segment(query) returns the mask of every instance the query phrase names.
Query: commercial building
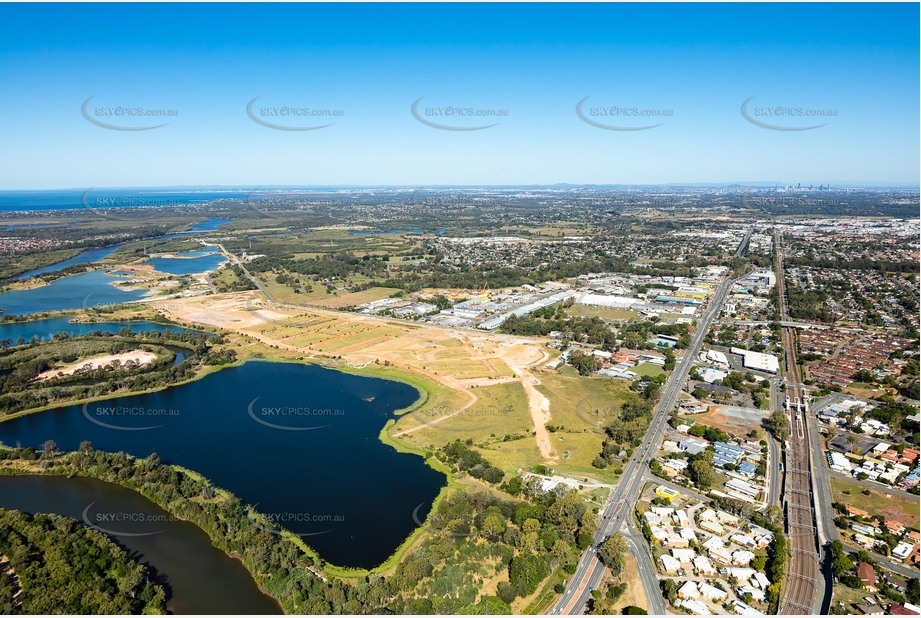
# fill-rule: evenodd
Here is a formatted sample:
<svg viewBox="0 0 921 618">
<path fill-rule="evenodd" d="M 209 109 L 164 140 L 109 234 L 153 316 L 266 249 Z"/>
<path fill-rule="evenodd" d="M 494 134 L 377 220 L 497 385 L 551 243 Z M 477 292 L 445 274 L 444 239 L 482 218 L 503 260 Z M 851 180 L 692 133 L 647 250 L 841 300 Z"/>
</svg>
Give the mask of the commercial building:
<svg viewBox="0 0 921 618">
<path fill-rule="evenodd" d="M 752 498 L 756 498 L 761 492 L 761 488 L 755 486 L 739 479 L 731 478 L 726 484 L 727 490 L 731 490 Z"/>
<path fill-rule="evenodd" d="M 840 453 L 833 451 L 829 451 L 827 455 L 828 462 L 831 469 L 834 470 L 845 473 L 850 473 L 852 469 L 852 465 L 846 456 Z"/>
<path fill-rule="evenodd" d="M 743 368 L 755 370 L 775 374 L 779 372 L 779 361 L 777 357 L 772 355 L 746 350 L 741 348 L 733 347 L 731 353 L 743 356 Z"/>
<path fill-rule="evenodd" d="M 577 291 L 567 290 L 566 291 L 558 292 L 542 299 L 530 303 L 512 310 L 480 324 L 479 328 L 486 330 L 494 330 L 503 324 L 509 317 L 514 316 L 519 317 L 530 314 L 535 311 L 564 301 L 578 295 Z"/>
<path fill-rule="evenodd" d="M 711 367 L 706 367 L 703 369 L 698 371 L 700 378 L 705 382 L 711 384 L 724 378 L 729 374 L 725 371 L 724 371 Z"/>
<path fill-rule="evenodd" d="M 680 441 L 678 446 L 681 451 L 686 452 L 691 455 L 694 455 L 703 452 L 706 448 L 709 442 L 692 436 L 690 436 Z"/>
<path fill-rule="evenodd" d="M 656 488 L 655 493 L 659 496 L 669 500 L 673 500 L 679 497 L 680 493 L 670 488 L 661 485 Z"/>
<path fill-rule="evenodd" d="M 728 464 L 736 465 L 745 455 L 745 451 L 741 447 L 733 445 L 721 441 L 717 441 L 713 443 L 714 452 L 713 465 L 721 468 Z"/>
<path fill-rule="evenodd" d="M 726 366 L 730 365 L 728 359 L 724 353 L 716 350 L 707 350 L 706 356 L 706 360 L 712 362 Z"/>
</svg>

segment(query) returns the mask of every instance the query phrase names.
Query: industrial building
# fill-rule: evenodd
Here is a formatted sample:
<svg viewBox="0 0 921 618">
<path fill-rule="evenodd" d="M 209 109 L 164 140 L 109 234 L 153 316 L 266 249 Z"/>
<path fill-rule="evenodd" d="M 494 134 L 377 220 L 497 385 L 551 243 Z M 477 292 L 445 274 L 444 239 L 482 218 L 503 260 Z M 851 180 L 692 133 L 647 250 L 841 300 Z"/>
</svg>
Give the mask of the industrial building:
<svg viewBox="0 0 921 618">
<path fill-rule="evenodd" d="M 623 296 L 602 295 L 591 293 L 585 293 L 580 295 L 576 301 L 579 304 L 605 307 L 610 308 L 627 309 L 641 303 L 639 299 Z"/>
<path fill-rule="evenodd" d="M 482 322 L 478 327 L 485 330 L 494 330 L 503 324 L 509 317 L 514 316 L 518 317 L 530 314 L 535 311 L 564 301 L 578 295 L 577 291 L 568 290 L 559 292 L 509 311 L 489 320 Z"/>
<path fill-rule="evenodd" d="M 664 303 L 688 305 L 693 305 L 698 306 L 704 304 L 702 299 L 687 297 L 681 297 L 673 295 L 659 295 L 655 297 L 656 302 Z"/>
</svg>

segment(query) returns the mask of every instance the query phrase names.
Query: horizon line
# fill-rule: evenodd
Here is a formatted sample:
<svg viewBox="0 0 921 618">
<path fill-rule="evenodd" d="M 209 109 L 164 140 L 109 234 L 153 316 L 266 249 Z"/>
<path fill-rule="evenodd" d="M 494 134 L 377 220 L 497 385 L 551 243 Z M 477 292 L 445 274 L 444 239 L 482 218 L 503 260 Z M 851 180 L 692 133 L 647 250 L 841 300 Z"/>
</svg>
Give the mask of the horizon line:
<svg viewBox="0 0 921 618">
<path fill-rule="evenodd" d="M 673 182 L 651 183 L 584 183 L 562 182 L 540 184 L 536 183 L 478 184 L 427 183 L 373 184 L 340 183 L 322 184 L 191 184 L 169 185 L 128 185 L 32 188 L 0 188 L 0 193 L 67 191 L 83 192 L 89 189 L 102 190 L 169 190 L 186 189 L 239 190 L 330 189 L 474 189 L 578 188 L 583 187 L 612 188 L 677 188 L 681 187 L 696 188 L 782 188 L 793 187 L 804 188 L 837 185 L 831 190 L 856 189 L 912 189 L 921 190 L 921 184 L 905 182 L 851 181 L 796 182 L 764 181 L 729 181 L 725 182 Z"/>
</svg>

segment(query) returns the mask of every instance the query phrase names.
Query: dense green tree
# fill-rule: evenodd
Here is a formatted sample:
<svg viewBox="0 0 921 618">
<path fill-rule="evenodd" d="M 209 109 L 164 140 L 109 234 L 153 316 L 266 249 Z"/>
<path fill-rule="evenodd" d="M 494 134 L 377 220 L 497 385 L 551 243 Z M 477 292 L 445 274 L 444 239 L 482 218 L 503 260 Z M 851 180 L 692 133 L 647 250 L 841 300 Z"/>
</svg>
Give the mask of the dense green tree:
<svg viewBox="0 0 921 618">
<path fill-rule="evenodd" d="M 623 570 L 625 562 L 625 555 L 628 551 L 627 543 L 621 534 L 617 533 L 606 538 L 600 545 L 598 549 L 598 557 L 601 562 L 610 569 L 614 576 L 618 576 Z"/>
</svg>

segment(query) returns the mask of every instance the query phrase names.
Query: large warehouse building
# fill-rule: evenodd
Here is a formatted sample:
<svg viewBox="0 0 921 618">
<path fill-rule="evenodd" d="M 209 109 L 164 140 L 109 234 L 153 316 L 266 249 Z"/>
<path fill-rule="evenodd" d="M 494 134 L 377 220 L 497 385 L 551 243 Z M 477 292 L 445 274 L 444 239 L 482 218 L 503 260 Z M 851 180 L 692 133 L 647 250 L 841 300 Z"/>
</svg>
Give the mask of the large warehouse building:
<svg viewBox="0 0 921 618">
<path fill-rule="evenodd" d="M 731 353 L 743 356 L 743 365 L 746 369 L 750 369 L 775 374 L 779 372 L 779 361 L 776 356 L 750 351 L 740 348 L 732 347 Z"/>
</svg>

